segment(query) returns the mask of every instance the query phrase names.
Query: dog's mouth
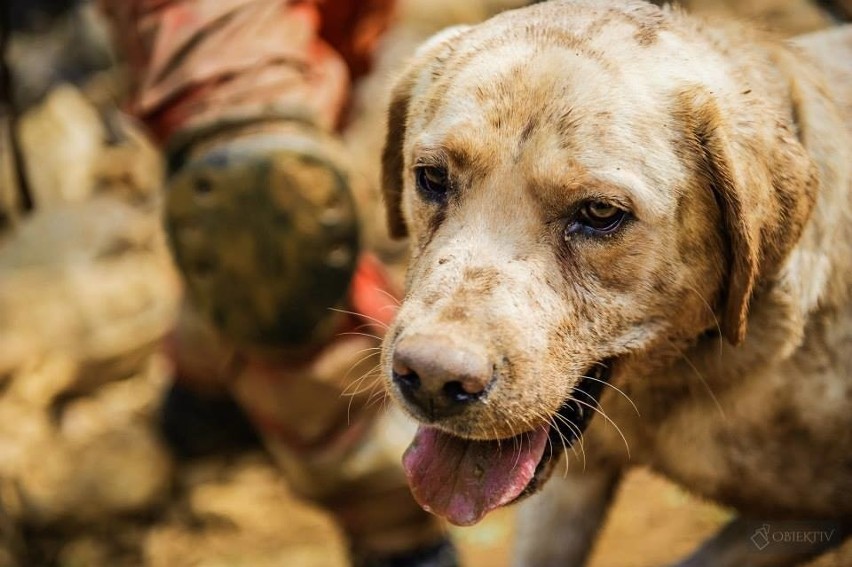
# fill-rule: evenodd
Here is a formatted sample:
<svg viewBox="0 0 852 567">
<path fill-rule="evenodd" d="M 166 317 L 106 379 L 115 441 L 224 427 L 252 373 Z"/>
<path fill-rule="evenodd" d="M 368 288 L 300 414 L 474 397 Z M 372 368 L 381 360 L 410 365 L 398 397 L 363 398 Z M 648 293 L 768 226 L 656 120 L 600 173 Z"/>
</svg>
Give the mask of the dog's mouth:
<svg viewBox="0 0 852 567">
<path fill-rule="evenodd" d="M 605 384 L 611 377 L 611 363 L 599 363 L 588 370 L 548 425 L 505 439 L 483 441 L 461 438 L 429 426 L 421 426 L 403 458 L 403 463 L 413 495 L 420 505 L 429 512 L 444 517 L 453 524 L 464 526 L 475 524 L 493 509 L 513 502 L 533 492 L 547 479 L 556 457 L 579 439 L 597 409 L 601 393 Z"/>
</svg>

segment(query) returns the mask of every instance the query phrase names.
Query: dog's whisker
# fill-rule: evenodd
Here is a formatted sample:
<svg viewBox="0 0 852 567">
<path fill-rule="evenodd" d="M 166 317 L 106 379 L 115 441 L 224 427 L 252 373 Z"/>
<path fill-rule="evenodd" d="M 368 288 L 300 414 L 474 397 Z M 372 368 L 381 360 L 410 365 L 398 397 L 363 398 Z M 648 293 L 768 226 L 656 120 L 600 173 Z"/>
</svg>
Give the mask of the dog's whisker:
<svg viewBox="0 0 852 567">
<path fill-rule="evenodd" d="M 727 416 L 718 399 L 706 379 L 683 350 L 678 347 L 673 341 L 667 338 L 667 342 L 679 353 L 681 357 L 691 369 L 703 385 L 706 391 L 712 400 L 723 419 L 726 421 L 728 420 Z"/>
<path fill-rule="evenodd" d="M 629 444 L 620 427 L 602 410 L 594 405 L 575 398 L 573 398 L 574 401 L 586 407 L 602 416 L 603 418 L 613 426 L 621 437 L 625 445 L 627 453 L 628 459 L 631 458 L 631 454 Z M 597 401 L 594 397 L 581 390 L 577 390 L 577 392 L 582 393 L 594 401 L 596 405 Z"/>
<path fill-rule="evenodd" d="M 384 387 L 384 381 L 381 377 L 377 377 L 370 386 L 370 390 L 374 390 L 370 395 L 365 406 L 369 408 L 375 404 L 377 400 L 381 402 L 387 401 L 388 393 L 387 388 Z"/>
<path fill-rule="evenodd" d="M 359 386 L 364 382 L 364 380 L 375 373 L 381 367 L 381 362 L 365 373 L 353 383 L 353 385 L 344 390 L 341 394 L 341 396 L 347 395 L 349 399 L 347 406 L 347 424 L 351 423 L 351 414 L 352 404 L 356 396 L 369 391 L 374 388 L 375 388 L 376 384 L 382 382 L 381 374 L 375 375 L 373 380 L 369 385 L 363 388 Z M 353 386 L 356 387 L 357 391 L 351 393 L 347 391 Z"/>
<path fill-rule="evenodd" d="M 397 307 L 401 305 L 401 300 L 386 290 L 379 287 L 375 287 L 373 291 L 377 291 L 391 300 Z"/>
<path fill-rule="evenodd" d="M 716 330 L 719 336 L 723 336 L 720 323 L 717 316 L 715 312 L 707 300 L 693 287 L 687 284 L 686 285 L 687 289 L 695 294 L 702 302 L 713 319 Z M 722 357 L 723 355 L 723 343 L 719 340 L 719 356 Z"/>
<path fill-rule="evenodd" d="M 375 373 L 381 368 L 381 360 L 369 369 L 363 372 L 358 378 L 350 379 L 349 376 L 355 368 L 363 364 L 375 356 L 376 353 L 364 357 L 353 365 L 347 372 L 343 380 L 346 385 L 340 395 L 345 396 L 351 395 L 352 390 L 360 387 L 360 385 L 366 377 Z"/>
<path fill-rule="evenodd" d="M 525 427 L 531 434 L 535 429 L 531 420 L 524 418 L 526 417 L 520 417 Z M 517 467 L 517 463 L 521 456 L 522 450 L 522 445 L 523 444 L 519 443 L 518 454 L 515 465 Z M 528 433 L 524 433 L 524 435 L 528 435 Z"/>
<path fill-rule="evenodd" d="M 557 457 L 563 459 L 564 465 L 563 478 L 567 478 L 570 473 L 569 464 L 568 453 L 568 449 L 564 436 L 559 432 L 560 441 L 563 447 L 563 452 Z M 570 450 L 574 453 L 575 457 L 579 458 L 579 455 L 575 446 L 571 446 Z"/>
<path fill-rule="evenodd" d="M 572 422 L 567 418 L 557 413 L 553 415 L 567 426 L 575 434 L 577 442 L 579 445 L 583 463 L 583 470 L 586 471 L 586 456 L 584 446 L 584 439 L 582 433 L 577 425 Z M 575 444 L 571 444 L 572 448 L 576 446 Z"/>
<path fill-rule="evenodd" d="M 563 475 L 563 478 L 567 478 L 569 472 L 567 455 L 568 449 L 565 438 L 559 428 L 554 416 L 550 416 L 548 420 L 550 426 L 558 435 L 560 443 L 562 446 L 562 450 L 561 454 L 565 456 L 564 460 L 565 468 Z M 571 446 L 571 449 L 574 453 L 578 457 L 576 448 L 577 447 Z M 551 450 L 553 455 L 552 444 L 550 440 L 550 436 L 548 436 L 548 442 L 551 443 Z M 556 454 L 556 458 L 560 457 Z"/>
<path fill-rule="evenodd" d="M 368 360 L 379 354 L 378 352 L 372 352 L 353 363 L 345 374 L 343 379 L 344 383 L 349 381 L 349 376 L 353 370 Z M 343 391 L 340 395 L 346 395 L 348 391 L 353 385 L 357 386 L 366 376 L 374 372 L 380 368 L 382 362 L 379 362 L 369 370 L 356 379 L 352 380 L 350 384 Z"/>
<path fill-rule="evenodd" d="M 523 447 L 523 443 L 519 435 L 526 435 L 526 433 L 518 435 L 517 437 L 513 436 L 512 438 L 513 440 L 514 450 L 516 454 L 515 457 L 515 461 L 513 465 L 513 469 L 517 467 L 518 462 L 519 462 L 522 455 Z M 521 419 L 526 427 L 529 425 L 527 421 L 522 416 Z"/>
<path fill-rule="evenodd" d="M 388 391 L 384 386 L 384 380 L 380 376 L 376 376 L 375 378 L 365 390 L 365 394 L 368 391 L 372 391 L 368 399 L 368 403 L 377 393 L 381 393 L 383 395 L 387 395 Z"/>
<path fill-rule="evenodd" d="M 379 411 L 381 412 L 388 411 L 389 404 L 391 396 L 390 397 L 389 392 L 385 386 L 383 380 L 379 380 L 375 386 L 379 388 L 372 394 L 365 407 L 369 408 L 376 404 L 380 405 Z M 375 401 L 371 400 L 374 396 L 376 397 Z"/>
<path fill-rule="evenodd" d="M 367 349 L 362 349 L 354 353 L 353 352 L 353 356 L 363 355 L 361 359 L 351 365 L 345 376 L 346 377 L 350 372 L 356 368 L 366 360 L 373 357 L 381 355 L 381 349 L 377 348 L 369 348 Z"/>
<path fill-rule="evenodd" d="M 372 351 L 381 352 L 382 348 L 381 346 L 369 346 L 361 349 L 360 349 L 354 353 L 356 355 L 367 352 Z"/>
<path fill-rule="evenodd" d="M 513 465 L 513 469 L 516 468 L 521 456 L 522 450 L 522 444 L 520 441 L 519 436 L 515 434 L 514 428 L 511 423 L 509 423 L 510 437 L 512 441 L 512 450 L 514 454 L 515 461 Z"/>
<path fill-rule="evenodd" d="M 370 408 L 378 403 L 384 403 L 387 397 L 387 392 L 384 388 L 380 388 L 371 394 L 367 401 L 365 405 L 366 408 Z"/>
<path fill-rule="evenodd" d="M 378 326 L 377 324 L 370 322 L 365 322 L 355 327 L 355 330 L 358 331 L 365 329 L 376 327 Z M 374 335 L 374 337 L 380 340 L 381 340 L 382 336 Z M 381 330 L 384 331 L 384 329 Z"/>
<path fill-rule="evenodd" d="M 333 308 L 328 308 L 331 310 L 339 313 L 353 316 L 371 321 L 376 325 L 383 329 L 388 329 L 390 325 L 374 317 L 361 313 L 353 311 L 337 308 Z"/>
<path fill-rule="evenodd" d="M 547 438 L 547 448 L 549 452 L 550 455 L 555 455 L 555 451 L 554 446 L 552 439 L 550 435 L 548 435 Z M 552 428 L 553 430 L 553 422 L 549 420 L 548 423 L 548 427 Z"/>
<path fill-rule="evenodd" d="M 345 396 L 350 398 L 354 398 L 369 391 L 375 387 L 376 383 L 381 382 L 381 377 L 373 375 L 373 381 L 367 386 L 362 387 L 360 386 L 364 381 L 367 378 L 376 370 L 374 369 L 373 371 L 369 372 L 357 382 L 359 386 L 357 390 L 351 391 L 347 391 L 340 394 L 341 396 Z"/>
<path fill-rule="evenodd" d="M 358 378 L 352 379 L 349 378 L 353 371 L 367 361 L 381 353 L 377 351 L 369 352 L 364 356 L 352 363 L 349 368 L 343 376 L 343 383 L 349 383 L 340 395 L 345 395 L 353 385 L 357 388 L 357 384 L 363 380 L 367 375 L 374 372 L 380 368 L 382 363 L 380 361 L 370 369 L 361 374 Z M 362 350 L 356 353 L 356 355 L 366 351 Z"/>
<path fill-rule="evenodd" d="M 351 424 L 351 415 L 352 403 L 355 398 L 354 396 L 350 398 L 349 402 L 347 405 L 347 424 Z M 366 393 L 368 391 L 375 389 L 376 384 L 374 381 L 370 386 L 365 389 L 362 393 Z"/>
<path fill-rule="evenodd" d="M 374 340 L 381 341 L 382 337 L 374 334 L 361 332 L 357 331 L 348 331 L 346 332 L 341 332 L 336 336 L 360 336 L 369 338 Z M 375 348 L 381 348 L 379 347 L 372 347 Z"/>
<path fill-rule="evenodd" d="M 641 417 L 641 414 L 633 401 L 624 391 L 613 385 L 607 381 L 603 380 L 590 376 L 583 375 L 583 378 L 592 381 L 600 383 L 607 387 L 614 389 L 618 393 L 626 399 L 630 404 L 635 412 L 637 416 Z"/>
<path fill-rule="evenodd" d="M 522 455 L 523 445 L 521 441 L 517 437 L 513 437 L 514 450 L 515 454 L 514 461 L 512 468 L 514 470 L 517 466 L 520 461 Z"/>
<path fill-rule="evenodd" d="M 340 397 L 352 397 L 357 396 L 360 392 L 354 390 L 358 390 L 363 382 L 369 375 L 372 372 L 367 371 L 358 378 L 354 380 L 340 393 Z"/>
<path fill-rule="evenodd" d="M 565 446 L 564 441 L 556 423 L 555 419 L 551 415 L 547 419 L 547 425 L 551 431 L 555 432 L 559 436 L 563 451 L 567 451 L 567 447 Z M 551 456 L 554 457 L 558 454 L 557 453 L 552 439 L 552 435 L 549 434 L 547 440 Z"/>
</svg>

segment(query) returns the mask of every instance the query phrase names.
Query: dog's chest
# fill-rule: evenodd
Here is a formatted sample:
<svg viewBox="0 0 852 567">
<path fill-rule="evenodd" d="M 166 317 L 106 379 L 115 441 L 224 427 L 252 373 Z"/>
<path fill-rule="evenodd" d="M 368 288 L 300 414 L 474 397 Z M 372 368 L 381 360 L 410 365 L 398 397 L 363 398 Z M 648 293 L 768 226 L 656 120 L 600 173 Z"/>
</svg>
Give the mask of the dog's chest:
<svg viewBox="0 0 852 567">
<path fill-rule="evenodd" d="M 838 359 L 820 360 L 811 353 L 803 353 L 786 364 L 760 370 L 743 379 L 743 383 L 724 392 L 713 392 L 712 383 L 691 389 L 689 396 L 676 404 L 667 416 L 653 423 L 640 423 L 646 443 L 640 450 L 640 459 L 693 491 L 731 506 L 759 514 L 794 516 L 798 514 L 829 516 L 852 511 L 852 384 L 848 363 L 838 365 Z"/>
</svg>

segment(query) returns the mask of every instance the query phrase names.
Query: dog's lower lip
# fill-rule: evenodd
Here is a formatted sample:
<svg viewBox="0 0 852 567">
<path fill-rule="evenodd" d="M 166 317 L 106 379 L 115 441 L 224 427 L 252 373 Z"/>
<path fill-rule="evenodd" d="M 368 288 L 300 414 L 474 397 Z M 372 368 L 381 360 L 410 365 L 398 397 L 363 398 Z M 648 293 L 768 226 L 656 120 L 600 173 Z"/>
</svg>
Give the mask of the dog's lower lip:
<svg viewBox="0 0 852 567">
<path fill-rule="evenodd" d="M 581 380 L 573 389 L 571 395 L 562 405 L 554 417 L 553 423 L 557 426 L 551 426 L 549 449 L 545 451 L 530 482 L 516 500 L 520 499 L 534 492 L 540 484 L 542 475 L 559 450 L 567 450 L 576 442 L 585 430 L 597 408 L 603 387 L 610 380 L 612 372 L 612 361 L 597 363 L 585 372 Z"/>
</svg>

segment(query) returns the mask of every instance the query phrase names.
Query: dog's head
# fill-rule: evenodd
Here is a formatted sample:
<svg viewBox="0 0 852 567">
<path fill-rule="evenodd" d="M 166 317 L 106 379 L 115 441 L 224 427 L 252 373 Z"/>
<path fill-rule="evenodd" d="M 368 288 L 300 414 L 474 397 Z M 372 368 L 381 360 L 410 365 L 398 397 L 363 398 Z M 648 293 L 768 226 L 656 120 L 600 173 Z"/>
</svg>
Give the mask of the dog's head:
<svg viewBox="0 0 852 567">
<path fill-rule="evenodd" d="M 479 26 L 447 30 L 422 47 L 397 85 L 392 98 L 384 158 L 384 192 L 392 233 L 410 237 L 412 254 L 405 300 L 385 343 L 384 364 L 395 396 L 423 425 L 404 460 L 414 492 L 423 505 L 459 524 L 473 523 L 492 508 L 513 501 L 539 483 L 548 470 L 549 447 L 577 439 L 594 411 L 604 382 L 612 378 L 639 380 L 642 376 L 618 376 L 623 360 L 641 360 L 648 369 L 704 334 L 717 331 L 735 345 L 745 338 L 748 302 L 761 283 L 772 276 L 798 236 L 811 208 L 816 183 L 814 169 L 796 136 L 789 89 L 765 61 L 754 61 L 757 71 L 737 65 L 683 16 L 640 2 L 586 1 L 548 3 L 504 14 Z"/>
</svg>

